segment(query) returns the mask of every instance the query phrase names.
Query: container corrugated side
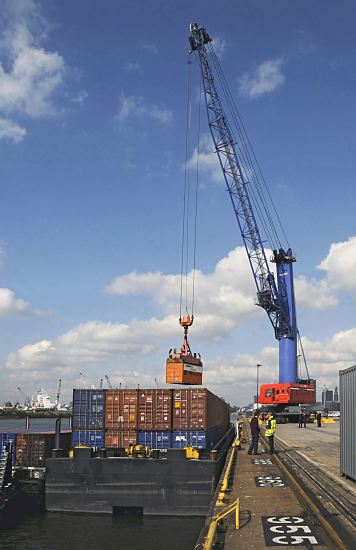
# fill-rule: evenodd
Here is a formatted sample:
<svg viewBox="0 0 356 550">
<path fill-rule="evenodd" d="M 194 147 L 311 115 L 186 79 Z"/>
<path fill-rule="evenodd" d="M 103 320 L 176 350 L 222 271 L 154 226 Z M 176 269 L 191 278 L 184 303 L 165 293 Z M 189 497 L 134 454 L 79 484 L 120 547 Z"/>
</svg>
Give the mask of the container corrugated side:
<svg viewBox="0 0 356 550">
<path fill-rule="evenodd" d="M 140 431 L 137 435 L 137 443 L 151 448 L 156 449 L 171 448 L 171 431 Z"/>
<path fill-rule="evenodd" d="M 340 402 L 340 473 L 356 481 L 356 391 L 356 366 L 352 367 L 339 372 L 339 382 L 340 392 L 339 394 Z"/>
<path fill-rule="evenodd" d="M 73 429 L 86 429 L 101 430 L 104 426 L 104 418 L 105 394 L 104 390 L 78 389 L 73 390 L 73 404 L 72 425 Z"/>
<path fill-rule="evenodd" d="M 137 430 L 137 414 L 138 390 L 134 389 L 111 389 L 106 391 L 105 410 L 105 429 L 114 429 L 118 430 L 125 429 Z"/>
<path fill-rule="evenodd" d="M 163 431 L 171 429 L 172 417 L 172 391 L 169 389 L 155 389 L 142 389 L 138 391 L 138 430 L 159 430 Z"/>
<path fill-rule="evenodd" d="M 200 449 L 204 449 L 211 450 L 219 439 L 215 428 L 211 428 L 207 430 L 174 430 L 172 433 L 172 448 L 183 448 L 189 446 Z"/>
<path fill-rule="evenodd" d="M 179 389 L 173 390 L 173 429 L 193 429 L 204 430 L 219 425 L 228 426 L 229 422 L 229 407 L 226 402 L 205 388 L 191 388 L 187 389 Z"/>
<path fill-rule="evenodd" d="M 127 447 L 131 444 L 137 444 L 137 432 L 133 430 L 105 430 L 105 448 L 120 448 Z"/>
<path fill-rule="evenodd" d="M 51 457 L 53 449 L 55 445 L 55 435 L 53 432 L 49 433 L 16 433 L 16 447 L 15 451 L 16 461 L 16 465 L 20 466 L 43 467 L 45 464 L 45 459 Z M 71 436 L 71 432 L 65 432 L 60 434 L 60 445 L 64 452 L 66 456 L 70 448 Z"/>
<path fill-rule="evenodd" d="M 95 448 L 100 448 L 104 447 L 104 432 L 96 430 L 76 430 L 72 432 L 72 446 L 74 447 L 80 445 L 84 445 L 89 446 Z"/>
<path fill-rule="evenodd" d="M 11 445 L 12 449 L 12 462 L 14 465 L 15 461 L 15 457 L 16 437 L 16 433 L 12 432 L 4 432 L 0 433 L 0 458 L 1 458 L 4 446 Z"/>
</svg>

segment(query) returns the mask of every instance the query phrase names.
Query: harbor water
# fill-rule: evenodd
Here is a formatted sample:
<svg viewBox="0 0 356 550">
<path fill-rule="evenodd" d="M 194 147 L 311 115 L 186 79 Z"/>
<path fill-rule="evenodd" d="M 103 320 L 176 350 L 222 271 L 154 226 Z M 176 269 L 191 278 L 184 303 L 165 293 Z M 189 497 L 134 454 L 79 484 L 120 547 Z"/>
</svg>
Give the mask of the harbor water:
<svg viewBox="0 0 356 550">
<path fill-rule="evenodd" d="M 0 526 L 0 550 L 63 550 L 63 548 L 74 548 L 78 550 L 125 550 L 129 548 L 133 550 L 189 550 L 193 550 L 200 531 L 204 523 L 204 518 L 144 517 L 115 517 L 103 515 L 65 514 L 40 512 L 24 516 L 12 523 L 8 522 Z M 55 427 L 55 418 L 30 418 L 30 431 L 53 431 Z M 0 421 L 0 430 L 17 431 L 25 428 L 25 419 L 2 419 Z M 69 419 L 62 418 L 62 430 L 69 429 Z"/>
</svg>

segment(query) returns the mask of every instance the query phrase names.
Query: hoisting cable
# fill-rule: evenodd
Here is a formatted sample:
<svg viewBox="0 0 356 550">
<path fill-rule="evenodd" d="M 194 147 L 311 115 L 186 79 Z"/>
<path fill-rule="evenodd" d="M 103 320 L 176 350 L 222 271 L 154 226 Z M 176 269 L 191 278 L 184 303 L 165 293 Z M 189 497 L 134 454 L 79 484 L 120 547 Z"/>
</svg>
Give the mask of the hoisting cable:
<svg viewBox="0 0 356 550">
<path fill-rule="evenodd" d="M 259 215 L 261 223 L 268 239 L 273 248 L 277 248 L 276 243 L 280 243 L 267 203 L 262 191 L 257 173 L 247 144 L 252 148 L 250 141 L 244 128 L 239 122 L 241 118 L 238 112 L 232 95 L 216 54 L 212 46 L 209 45 L 212 60 L 228 107 L 238 135 L 239 139 L 236 138 L 232 126 L 230 129 L 233 135 L 236 149 L 238 150 L 240 158 L 242 158 L 244 165 L 241 166 L 246 180 L 250 181 L 251 185 L 251 199 Z M 254 186 L 260 198 L 260 202 L 255 197 Z M 261 207 L 265 210 L 265 216 L 263 213 Z M 264 220 L 266 215 L 268 223 Z"/>
<path fill-rule="evenodd" d="M 200 74 L 199 102 L 198 105 L 198 121 L 197 144 L 196 174 L 195 199 L 195 209 L 194 228 L 193 263 L 193 271 L 192 294 L 192 317 L 194 313 L 195 291 L 196 262 L 197 229 L 198 209 L 198 200 L 199 178 L 199 166 L 200 144 L 200 137 L 201 115 L 201 109 L 202 87 L 202 77 Z"/>
<path fill-rule="evenodd" d="M 255 179 L 254 183 L 257 189 L 258 194 L 263 205 L 273 233 L 279 245 L 281 244 L 270 213 L 262 188 L 262 182 L 267 194 L 276 218 L 289 248 L 289 242 L 267 185 L 253 148 L 240 115 L 238 111 L 232 95 L 221 67 L 217 56 L 212 46 L 209 44 L 209 50 L 217 73 L 237 131 L 246 154 L 248 167 Z M 236 146 L 241 150 L 239 144 L 236 139 Z M 273 238 L 270 243 L 273 244 Z"/>
<path fill-rule="evenodd" d="M 297 328 L 298 344 L 299 344 L 303 359 L 308 379 L 309 381 L 310 379 L 309 371 L 308 369 L 305 355 L 304 350 L 302 343 L 301 337 L 298 329 Z"/>
<path fill-rule="evenodd" d="M 191 74 L 189 57 L 188 53 L 188 80 L 187 95 L 186 118 L 185 147 L 184 183 L 183 205 L 182 226 L 181 262 L 180 293 L 180 319 L 182 316 L 183 294 L 183 283 L 184 271 L 187 275 L 187 267 L 184 266 L 184 259 L 187 265 L 187 258 L 188 236 L 186 235 L 188 227 L 186 227 L 189 211 L 189 179 L 188 160 L 190 147 L 189 140 L 190 117 L 191 101 Z M 187 286 L 185 283 L 185 308 L 187 308 Z"/>
<path fill-rule="evenodd" d="M 251 183 L 250 187 L 251 193 L 251 199 L 259 216 L 260 221 L 268 240 L 271 244 L 272 248 L 277 248 L 276 242 L 279 242 L 278 236 L 275 230 L 272 219 L 267 206 L 266 201 L 258 186 L 258 179 L 255 168 L 252 161 L 250 153 L 246 144 L 246 139 L 238 123 L 235 112 L 237 110 L 226 80 L 223 74 L 222 70 L 212 46 L 208 45 L 214 67 L 220 83 L 221 88 L 231 115 L 231 117 L 235 124 L 239 139 L 237 139 L 233 129 L 230 125 L 230 130 L 234 139 L 234 144 L 239 154 L 239 158 L 243 163 L 239 162 L 242 176 L 246 183 Z M 257 200 L 255 194 L 254 185 L 260 197 L 260 201 Z M 263 207 L 265 213 L 264 215 L 261 207 Z M 266 221 L 265 216 L 269 222 Z"/>
</svg>

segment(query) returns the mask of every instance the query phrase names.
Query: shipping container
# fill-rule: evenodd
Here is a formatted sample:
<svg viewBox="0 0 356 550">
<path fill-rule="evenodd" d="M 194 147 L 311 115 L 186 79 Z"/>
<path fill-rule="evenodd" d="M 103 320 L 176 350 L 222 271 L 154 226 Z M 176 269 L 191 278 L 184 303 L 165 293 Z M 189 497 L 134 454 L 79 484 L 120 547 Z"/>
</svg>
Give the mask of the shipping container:
<svg viewBox="0 0 356 550">
<path fill-rule="evenodd" d="M 229 405 L 222 399 L 215 395 L 205 388 L 191 388 L 187 389 L 177 389 L 173 390 L 173 430 L 189 429 L 204 430 L 218 425 L 227 428 L 229 424 Z"/>
<path fill-rule="evenodd" d="M 12 451 L 12 462 L 14 465 L 15 461 L 15 457 L 16 437 L 16 433 L 10 432 L 0 432 L 0 458 L 1 458 L 3 450 L 3 448 L 9 445 L 11 445 Z"/>
<path fill-rule="evenodd" d="M 100 448 L 104 447 L 104 432 L 96 430 L 76 430 L 72 432 L 72 448 L 79 445 L 83 445 L 95 448 Z"/>
<path fill-rule="evenodd" d="M 190 355 L 179 359 L 168 358 L 166 362 L 166 383 L 169 384 L 198 385 L 202 385 L 202 380 L 203 366 L 201 361 L 196 357 Z"/>
<path fill-rule="evenodd" d="M 106 430 L 105 433 L 105 448 L 118 448 L 127 447 L 131 444 L 137 444 L 137 432 L 133 430 Z"/>
<path fill-rule="evenodd" d="M 211 450 L 215 445 L 219 439 L 215 428 L 211 428 L 207 430 L 178 430 L 172 432 L 172 448 L 184 448 L 190 446 L 199 449 L 204 449 Z"/>
<path fill-rule="evenodd" d="M 356 418 L 355 414 L 356 408 L 356 366 L 339 371 L 340 401 L 340 470 L 342 474 L 356 481 Z"/>
<path fill-rule="evenodd" d="M 171 431 L 140 431 L 137 435 L 137 443 L 141 445 L 149 447 L 152 449 L 157 449 L 170 448 L 172 444 L 171 441 Z"/>
<path fill-rule="evenodd" d="M 104 428 L 104 417 L 105 395 L 104 390 L 78 389 L 73 390 L 73 406 L 72 425 L 73 429 L 85 429 L 100 430 Z"/>
<path fill-rule="evenodd" d="M 172 422 L 172 391 L 169 389 L 143 389 L 138 391 L 138 430 L 170 430 Z"/>
<path fill-rule="evenodd" d="M 51 457 L 52 451 L 55 445 L 55 434 L 52 432 L 40 433 L 16 433 L 16 446 L 15 451 L 16 461 L 16 465 L 21 466 L 41 467 L 45 465 L 45 459 Z M 60 437 L 60 445 L 64 452 L 65 457 L 69 451 L 71 439 L 71 432 L 63 432 Z"/>
<path fill-rule="evenodd" d="M 105 409 L 105 429 L 110 429 L 119 430 L 128 429 L 137 430 L 137 421 L 138 419 L 137 414 L 138 390 L 134 389 L 112 389 L 106 390 Z"/>
</svg>

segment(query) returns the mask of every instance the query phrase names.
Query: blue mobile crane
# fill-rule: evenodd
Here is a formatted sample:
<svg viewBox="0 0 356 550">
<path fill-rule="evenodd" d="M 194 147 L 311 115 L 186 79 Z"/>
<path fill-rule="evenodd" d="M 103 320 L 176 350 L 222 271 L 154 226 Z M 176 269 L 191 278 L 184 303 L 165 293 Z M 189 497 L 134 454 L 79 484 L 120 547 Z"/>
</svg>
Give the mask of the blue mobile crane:
<svg viewBox="0 0 356 550">
<path fill-rule="evenodd" d="M 190 52 L 199 64 L 209 126 L 211 135 L 247 254 L 257 290 L 257 305 L 265 310 L 273 327 L 275 336 L 279 343 L 279 384 L 262 384 L 258 402 L 262 404 L 276 405 L 277 413 L 292 404 L 310 404 L 315 402 L 315 382 L 309 379 L 304 380 L 298 379 L 298 356 L 297 349 L 299 333 L 297 328 L 293 276 L 293 264 L 296 259 L 290 247 L 282 248 L 263 190 L 264 181 L 255 156 L 229 90 L 217 56 L 211 44 L 212 39 L 204 28 L 192 22 L 189 35 Z M 264 246 L 256 219 L 255 211 L 257 211 L 269 242 L 278 243 L 273 249 L 271 260 L 276 265 L 277 283 L 268 263 Z M 227 104 L 234 125 L 230 124 L 223 105 Z M 220 95 L 226 100 L 223 104 Z M 220 86 L 218 91 L 217 80 Z M 275 214 L 279 222 L 276 210 Z"/>
</svg>

